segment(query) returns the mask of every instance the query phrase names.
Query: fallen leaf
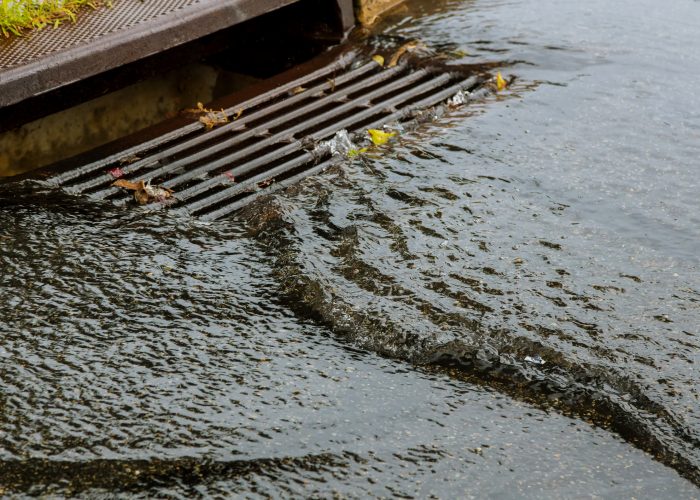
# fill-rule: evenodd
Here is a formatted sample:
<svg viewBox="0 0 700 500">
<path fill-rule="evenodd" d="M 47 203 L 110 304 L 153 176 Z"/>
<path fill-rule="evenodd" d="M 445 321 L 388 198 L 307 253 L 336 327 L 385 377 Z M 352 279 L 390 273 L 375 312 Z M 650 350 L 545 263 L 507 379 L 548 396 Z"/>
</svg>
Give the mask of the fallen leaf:
<svg viewBox="0 0 700 500">
<path fill-rule="evenodd" d="M 117 179 L 118 179 L 124 176 L 124 173 L 121 168 L 117 167 L 114 168 L 107 171 L 107 173 L 113 177 Z"/>
<path fill-rule="evenodd" d="M 301 93 L 307 90 L 307 89 L 301 86 L 298 86 L 291 90 L 291 94 L 294 95 L 300 94 Z"/>
<path fill-rule="evenodd" d="M 374 61 L 381 66 L 384 66 L 384 57 L 381 55 L 377 54 L 377 55 L 372 56 L 372 60 Z"/>
<path fill-rule="evenodd" d="M 423 45 L 421 41 L 410 41 L 401 46 L 392 56 L 387 66 L 389 68 L 393 67 L 397 65 L 400 59 L 406 52 L 410 52 Z"/>
<path fill-rule="evenodd" d="M 237 110 L 233 116 L 232 120 L 237 120 L 243 113 L 244 109 L 242 107 L 241 109 Z"/>
<path fill-rule="evenodd" d="M 147 182 L 143 180 L 136 182 L 124 179 L 120 179 L 111 184 L 116 187 L 121 187 L 125 189 L 134 191 L 134 198 L 139 204 L 143 205 L 157 201 L 161 202 L 172 197 L 174 192 L 173 190 L 165 187 L 151 185 L 150 180 Z"/>
<path fill-rule="evenodd" d="M 375 129 L 369 129 L 368 132 L 371 138 L 372 142 L 376 145 L 382 145 L 388 142 L 389 139 L 396 136 L 396 132 L 385 132 L 381 130 Z"/>
<path fill-rule="evenodd" d="M 349 150 L 347 154 L 348 158 L 353 158 L 367 152 L 368 148 L 362 148 L 358 150 L 354 149 Z"/>
<path fill-rule="evenodd" d="M 505 79 L 504 79 L 499 71 L 497 74 L 496 81 L 497 90 L 500 91 L 504 90 L 507 86 L 507 83 Z"/>
<path fill-rule="evenodd" d="M 330 92 L 334 92 L 335 90 L 335 79 L 328 79 L 329 87 Z"/>
<path fill-rule="evenodd" d="M 140 184 L 139 182 L 135 182 L 124 179 L 122 179 L 115 181 L 112 185 L 112 186 L 119 187 L 129 190 L 136 190 L 140 189 Z"/>
<path fill-rule="evenodd" d="M 229 122 L 229 120 L 225 113 L 223 109 L 219 111 L 210 111 L 205 115 L 199 117 L 199 121 L 206 126 L 207 129 L 211 129 L 216 126 L 224 124 Z"/>
<path fill-rule="evenodd" d="M 275 178 L 271 178 L 257 183 L 259 188 L 264 188 L 269 186 L 275 182 Z"/>
</svg>

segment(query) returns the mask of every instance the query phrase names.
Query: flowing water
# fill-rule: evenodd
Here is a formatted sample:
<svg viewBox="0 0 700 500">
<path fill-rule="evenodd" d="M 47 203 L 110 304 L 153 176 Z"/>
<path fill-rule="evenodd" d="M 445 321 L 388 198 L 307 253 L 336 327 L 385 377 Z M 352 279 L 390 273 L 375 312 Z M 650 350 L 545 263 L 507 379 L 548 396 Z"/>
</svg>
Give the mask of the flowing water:
<svg viewBox="0 0 700 500">
<path fill-rule="evenodd" d="M 372 41 L 418 39 L 467 63 L 494 63 L 514 81 L 506 92 L 454 112 L 391 143 L 253 206 L 222 222 L 209 223 L 131 207 L 120 208 L 65 196 L 32 183 L 5 185 L 0 192 L 0 491 L 10 494 L 183 496 L 239 493 L 243 496 L 573 497 L 700 498 L 700 404 L 698 386 L 700 355 L 700 204 L 697 179 L 700 138 L 700 101 L 694 89 L 700 73 L 700 3 L 694 0 L 591 2 L 473 1 L 409 1 L 376 28 Z"/>
</svg>

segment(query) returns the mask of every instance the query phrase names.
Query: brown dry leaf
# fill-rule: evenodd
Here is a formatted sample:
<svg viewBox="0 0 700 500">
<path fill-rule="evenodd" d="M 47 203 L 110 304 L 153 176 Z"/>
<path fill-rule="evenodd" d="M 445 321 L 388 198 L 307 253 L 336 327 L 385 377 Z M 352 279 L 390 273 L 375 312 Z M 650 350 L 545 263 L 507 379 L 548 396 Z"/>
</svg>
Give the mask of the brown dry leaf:
<svg viewBox="0 0 700 500">
<path fill-rule="evenodd" d="M 223 109 L 219 111 L 210 111 L 205 115 L 199 117 L 199 121 L 206 126 L 207 129 L 211 129 L 216 126 L 224 124 L 230 122 Z"/>
<path fill-rule="evenodd" d="M 223 108 L 218 111 L 204 107 L 203 103 L 198 102 L 196 108 L 188 108 L 183 111 L 187 113 L 199 115 L 199 120 L 207 129 L 211 129 L 216 126 L 230 122 Z M 233 119 L 235 120 L 243 113 L 243 109 L 239 109 Z"/>
<path fill-rule="evenodd" d="M 415 40 L 406 43 L 399 48 L 391 57 L 387 67 L 391 68 L 397 65 L 400 59 L 406 52 L 410 52 L 423 45 L 420 41 Z"/>
<path fill-rule="evenodd" d="M 119 179 L 112 184 L 112 186 L 119 187 L 129 190 L 136 190 L 140 189 L 140 183 L 131 181 L 124 179 Z"/>
<path fill-rule="evenodd" d="M 148 182 L 142 180 L 137 182 L 131 181 L 124 179 L 119 179 L 111 185 L 134 191 L 134 198 L 139 204 L 143 205 L 154 202 L 159 201 L 161 202 L 172 197 L 174 192 L 172 189 L 159 186 L 152 186 L 149 180 Z"/>
</svg>

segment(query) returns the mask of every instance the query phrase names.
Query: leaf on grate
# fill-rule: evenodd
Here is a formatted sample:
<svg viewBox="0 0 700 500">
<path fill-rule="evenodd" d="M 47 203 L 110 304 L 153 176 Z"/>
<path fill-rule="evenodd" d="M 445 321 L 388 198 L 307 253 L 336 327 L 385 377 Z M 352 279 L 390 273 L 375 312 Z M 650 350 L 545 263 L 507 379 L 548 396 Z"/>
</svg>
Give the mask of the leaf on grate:
<svg viewBox="0 0 700 500">
<path fill-rule="evenodd" d="M 204 107 L 203 103 L 198 102 L 196 108 L 189 108 L 184 110 L 185 113 L 199 115 L 199 122 L 206 126 L 207 129 L 211 129 L 216 126 L 230 122 L 223 108 L 218 111 Z M 237 119 L 243 112 L 242 108 L 236 114 L 233 119 Z"/>
<path fill-rule="evenodd" d="M 384 57 L 381 55 L 377 54 L 377 55 L 372 56 L 372 60 L 381 66 L 384 66 Z"/>
<path fill-rule="evenodd" d="M 147 182 L 142 180 L 137 182 L 131 181 L 124 179 L 119 179 L 112 184 L 113 186 L 123 188 L 129 190 L 134 191 L 134 198 L 139 204 L 143 205 L 155 202 L 163 202 L 168 199 L 173 197 L 174 190 L 164 187 L 151 185 L 150 180 Z"/>
</svg>

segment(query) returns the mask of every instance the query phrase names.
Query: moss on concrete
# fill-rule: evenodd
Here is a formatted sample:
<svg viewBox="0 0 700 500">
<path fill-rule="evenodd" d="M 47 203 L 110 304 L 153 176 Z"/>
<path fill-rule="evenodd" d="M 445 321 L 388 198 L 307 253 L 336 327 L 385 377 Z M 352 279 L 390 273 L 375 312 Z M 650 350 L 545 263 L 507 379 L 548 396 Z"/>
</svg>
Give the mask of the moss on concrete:
<svg viewBox="0 0 700 500">
<path fill-rule="evenodd" d="M 65 22 L 75 22 L 79 11 L 86 7 L 94 9 L 104 5 L 110 6 L 111 2 L 107 0 L 0 0 L 0 33 L 5 37 L 20 36 L 32 30 L 41 29 L 51 26 L 56 27 Z"/>
</svg>

